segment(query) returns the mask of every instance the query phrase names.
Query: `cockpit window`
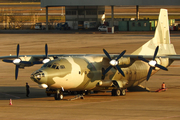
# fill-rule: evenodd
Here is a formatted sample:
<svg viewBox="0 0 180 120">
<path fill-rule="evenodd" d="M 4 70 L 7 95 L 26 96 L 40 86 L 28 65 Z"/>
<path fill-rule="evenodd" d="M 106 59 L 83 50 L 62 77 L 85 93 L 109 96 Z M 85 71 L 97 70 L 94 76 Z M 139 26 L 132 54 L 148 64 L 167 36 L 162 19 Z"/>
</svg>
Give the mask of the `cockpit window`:
<svg viewBox="0 0 180 120">
<path fill-rule="evenodd" d="M 65 66 L 64 65 L 60 65 L 56 63 L 51 64 L 47 63 L 43 65 L 42 68 L 45 67 L 47 67 L 55 69 L 65 69 Z"/>
<path fill-rule="evenodd" d="M 60 65 L 55 63 L 51 66 L 51 68 L 56 69 L 64 69 L 66 67 L 64 65 Z"/>
<path fill-rule="evenodd" d="M 47 67 L 51 67 L 51 64 L 50 64 L 48 65 L 47 66 Z"/>
<path fill-rule="evenodd" d="M 57 66 L 55 64 L 51 66 L 51 67 L 55 69 Z"/>
<path fill-rule="evenodd" d="M 60 69 L 64 69 L 66 67 L 64 65 L 60 65 Z"/>
<path fill-rule="evenodd" d="M 56 69 L 59 69 L 59 66 L 57 66 Z"/>
</svg>

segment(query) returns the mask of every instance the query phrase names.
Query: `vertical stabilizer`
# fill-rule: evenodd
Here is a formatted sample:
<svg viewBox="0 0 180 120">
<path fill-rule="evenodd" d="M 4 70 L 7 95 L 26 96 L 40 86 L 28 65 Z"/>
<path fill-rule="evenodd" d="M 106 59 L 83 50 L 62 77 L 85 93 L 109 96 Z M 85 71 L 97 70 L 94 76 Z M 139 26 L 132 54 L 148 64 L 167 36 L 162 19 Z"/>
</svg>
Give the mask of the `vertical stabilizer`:
<svg viewBox="0 0 180 120">
<path fill-rule="evenodd" d="M 168 13 L 166 9 L 161 9 L 160 12 L 158 20 L 158 22 L 155 33 L 154 37 L 138 49 L 134 52 L 133 51 L 132 55 L 153 55 L 155 50 L 157 46 L 159 46 L 159 50 L 157 55 L 173 55 L 177 53 L 175 52 L 173 44 L 170 43 L 170 37 L 169 28 Z"/>
</svg>

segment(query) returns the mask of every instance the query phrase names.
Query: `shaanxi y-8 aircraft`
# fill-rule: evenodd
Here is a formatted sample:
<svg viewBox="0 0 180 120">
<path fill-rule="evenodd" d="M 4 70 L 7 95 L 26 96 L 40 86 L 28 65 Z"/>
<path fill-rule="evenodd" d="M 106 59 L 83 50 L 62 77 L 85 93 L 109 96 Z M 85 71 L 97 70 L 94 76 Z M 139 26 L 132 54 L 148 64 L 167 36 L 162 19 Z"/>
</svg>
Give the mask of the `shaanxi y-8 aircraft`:
<svg viewBox="0 0 180 120">
<path fill-rule="evenodd" d="M 58 92 L 54 95 L 55 100 L 59 100 L 63 99 L 63 91 L 88 91 L 92 90 L 96 91 L 107 90 L 111 90 L 112 96 L 118 96 L 126 94 L 126 89 L 130 89 L 136 86 L 139 86 L 144 80 L 149 80 L 150 76 L 156 73 L 161 69 L 168 71 L 167 67 L 171 65 L 174 60 L 179 60 L 180 56 L 176 54 L 173 44 L 171 44 L 170 39 L 169 27 L 168 20 L 168 13 L 166 9 L 161 9 L 159 14 L 158 23 L 156 28 L 154 37 L 143 45 L 138 49 L 129 55 L 125 55 L 126 50 L 122 51 L 121 54 L 109 54 L 104 48 L 103 50 L 104 54 L 60 54 L 48 55 L 48 48 L 45 44 L 45 55 L 19 55 L 19 45 L 17 45 L 17 56 L 1 56 L 0 58 L 5 62 L 16 64 L 15 77 L 16 80 L 18 76 L 18 69 L 21 68 L 32 66 L 36 64 L 44 64 L 41 68 L 36 71 L 32 73 L 30 78 L 44 88 L 54 89 Z"/>
</svg>

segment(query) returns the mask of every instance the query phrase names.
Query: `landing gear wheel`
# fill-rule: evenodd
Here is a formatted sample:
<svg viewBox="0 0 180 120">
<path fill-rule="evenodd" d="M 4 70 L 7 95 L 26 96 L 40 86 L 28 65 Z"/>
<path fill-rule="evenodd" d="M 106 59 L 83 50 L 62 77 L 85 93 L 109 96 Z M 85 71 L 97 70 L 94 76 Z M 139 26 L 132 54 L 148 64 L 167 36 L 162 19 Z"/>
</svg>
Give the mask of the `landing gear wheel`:
<svg viewBox="0 0 180 120">
<path fill-rule="evenodd" d="M 120 89 L 116 89 L 115 97 L 116 96 L 120 96 L 121 94 L 121 93 Z"/>
<path fill-rule="evenodd" d="M 115 96 L 115 93 L 116 89 L 112 89 L 111 94 L 113 96 Z"/>
<path fill-rule="evenodd" d="M 62 100 L 63 98 L 63 92 L 59 92 L 61 93 L 56 93 L 54 96 L 55 100 Z"/>
<path fill-rule="evenodd" d="M 113 97 L 114 96 L 120 96 L 121 94 L 121 93 L 120 89 L 113 89 L 111 93 Z"/>
<path fill-rule="evenodd" d="M 60 94 L 57 93 L 55 94 L 54 95 L 55 100 L 60 100 Z"/>
<path fill-rule="evenodd" d="M 121 89 L 121 94 L 119 95 L 124 96 L 126 95 L 126 90 L 125 89 Z"/>
<path fill-rule="evenodd" d="M 60 100 L 62 100 L 64 96 L 63 97 L 63 92 L 61 92 L 60 95 Z"/>
<path fill-rule="evenodd" d="M 47 93 L 47 96 L 51 96 L 51 94 L 49 93 Z"/>
<path fill-rule="evenodd" d="M 85 95 L 90 95 L 91 93 L 90 89 L 89 91 L 88 89 L 86 92 L 85 90 Z"/>
</svg>

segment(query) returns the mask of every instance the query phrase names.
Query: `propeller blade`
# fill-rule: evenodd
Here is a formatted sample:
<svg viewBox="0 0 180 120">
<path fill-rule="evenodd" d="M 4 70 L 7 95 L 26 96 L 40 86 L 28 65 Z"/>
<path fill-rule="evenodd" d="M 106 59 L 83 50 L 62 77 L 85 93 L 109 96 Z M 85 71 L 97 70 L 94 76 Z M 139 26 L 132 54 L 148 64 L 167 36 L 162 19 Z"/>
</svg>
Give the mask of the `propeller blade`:
<svg viewBox="0 0 180 120">
<path fill-rule="evenodd" d="M 16 65 L 15 70 L 15 80 L 17 80 L 18 76 L 19 67 L 20 66 Z"/>
<path fill-rule="evenodd" d="M 116 61 L 120 58 L 125 54 L 126 50 L 125 50 L 117 57 Z"/>
<path fill-rule="evenodd" d="M 48 46 L 49 45 L 45 44 L 45 54 L 46 58 L 42 61 L 34 61 L 33 64 L 43 64 L 47 62 L 47 60 L 49 60 L 48 63 L 50 60 L 48 57 Z M 44 63 L 44 61 L 45 61 L 45 62 Z"/>
<path fill-rule="evenodd" d="M 105 75 L 112 67 L 113 66 L 109 66 L 103 73 L 104 77 Z"/>
<path fill-rule="evenodd" d="M 153 59 L 154 61 L 157 54 L 159 49 L 159 46 L 157 46 L 154 53 Z"/>
<path fill-rule="evenodd" d="M 107 57 L 111 60 L 112 60 L 108 52 L 104 49 L 103 50 L 103 51 Z"/>
<path fill-rule="evenodd" d="M 157 64 L 155 66 L 161 69 L 168 71 L 169 70 L 165 67 L 161 65 Z"/>
<path fill-rule="evenodd" d="M 8 60 L 4 59 L 6 60 L 2 60 L 3 62 L 12 63 L 13 63 L 13 60 Z"/>
<path fill-rule="evenodd" d="M 151 67 L 150 66 L 147 77 L 147 81 L 148 81 L 151 75 L 152 71 L 153 68 Z"/>
<path fill-rule="evenodd" d="M 121 74 L 125 77 L 124 73 L 118 65 L 116 65 L 116 67 Z"/>
<path fill-rule="evenodd" d="M 10 63 L 14 63 L 16 65 L 15 70 L 15 80 L 17 80 L 18 76 L 19 67 L 20 63 L 27 64 L 33 64 L 31 62 L 27 61 L 21 61 L 19 57 L 20 46 L 18 43 L 17 46 L 16 53 L 17 57 L 16 55 L 17 58 L 13 60 L 6 60 L 6 59 L 2 61 L 5 62 Z M 47 49 L 47 48 L 46 47 L 46 49 Z"/>
<path fill-rule="evenodd" d="M 19 58 L 19 53 L 20 47 L 18 43 L 17 46 L 17 52 L 16 50 L 17 54 L 17 58 Z"/>
<path fill-rule="evenodd" d="M 104 76 L 113 66 L 117 66 L 116 67 L 120 73 L 124 76 L 125 76 L 123 71 L 121 69 L 117 64 L 118 64 L 118 59 L 120 58 L 125 54 L 126 50 L 125 50 L 122 52 L 121 53 L 116 59 L 111 59 L 111 58 L 108 52 L 104 49 L 103 50 L 103 51 L 107 57 L 108 57 L 110 61 L 110 65 L 103 73 Z"/>
<path fill-rule="evenodd" d="M 45 45 L 45 53 L 47 59 L 48 57 L 48 47 L 46 43 Z"/>
<path fill-rule="evenodd" d="M 168 69 L 165 67 L 161 65 L 157 64 L 157 62 L 155 60 L 156 57 L 159 49 L 159 46 L 157 46 L 154 53 L 153 60 L 149 61 L 142 57 L 138 56 L 138 60 L 139 59 L 143 61 L 148 63 L 150 67 L 148 73 L 147 77 L 147 81 L 148 81 L 151 75 L 153 67 L 158 67 L 159 68 L 167 71 Z"/>
<path fill-rule="evenodd" d="M 142 57 L 138 56 L 138 60 L 139 59 L 145 62 L 149 63 L 149 61 Z"/>
</svg>

